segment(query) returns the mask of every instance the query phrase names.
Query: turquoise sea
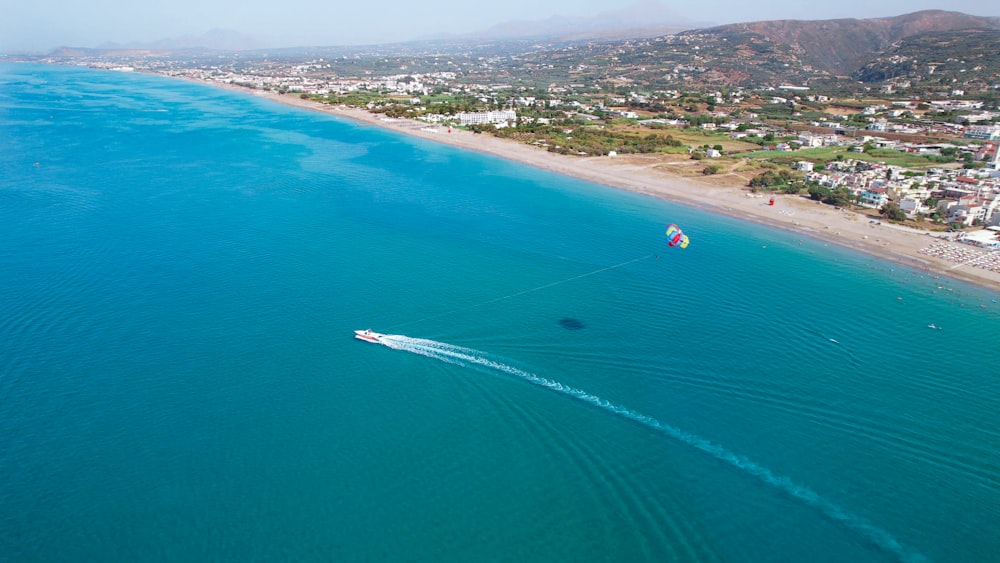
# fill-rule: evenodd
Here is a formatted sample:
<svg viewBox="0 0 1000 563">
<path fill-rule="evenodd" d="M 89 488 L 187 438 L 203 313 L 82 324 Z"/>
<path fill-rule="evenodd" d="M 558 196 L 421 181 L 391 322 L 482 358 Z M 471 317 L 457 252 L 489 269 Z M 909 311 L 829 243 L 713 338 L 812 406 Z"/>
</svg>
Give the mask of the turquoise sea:
<svg viewBox="0 0 1000 563">
<path fill-rule="evenodd" d="M 546 172 L 246 95 L 153 76 L 60 67 L 0 64 L 0 561 L 1000 561 L 1000 293 L 934 276 L 790 233 Z M 678 223 L 692 240 L 685 251 L 665 246 L 665 224 Z M 383 347 L 353 339 L 353 329 L 367 328 L 395 335 Z"/>
</svg>

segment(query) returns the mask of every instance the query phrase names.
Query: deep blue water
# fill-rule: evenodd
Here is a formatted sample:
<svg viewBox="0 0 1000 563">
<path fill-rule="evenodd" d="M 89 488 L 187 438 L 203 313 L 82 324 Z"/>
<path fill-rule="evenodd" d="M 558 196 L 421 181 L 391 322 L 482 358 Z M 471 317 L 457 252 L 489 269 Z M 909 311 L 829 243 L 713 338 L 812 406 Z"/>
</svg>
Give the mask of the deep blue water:
<svg viewBox="0 0 1000 563">
<path fill-rule="evenodd" d="M 0 559 L 17 561 L 258 560 L 339 561 L 1000 561 L 1000 294 L 763 227 L 239 94 L 157 77 L 82 69 L 0 64 Z M 679 223 L 693 242 L 684 250 L 666 248 L 662 227 Z M 399 335 L 382 347 L 352 339 L 353 329 L 367 328 Z"/>
</svg>

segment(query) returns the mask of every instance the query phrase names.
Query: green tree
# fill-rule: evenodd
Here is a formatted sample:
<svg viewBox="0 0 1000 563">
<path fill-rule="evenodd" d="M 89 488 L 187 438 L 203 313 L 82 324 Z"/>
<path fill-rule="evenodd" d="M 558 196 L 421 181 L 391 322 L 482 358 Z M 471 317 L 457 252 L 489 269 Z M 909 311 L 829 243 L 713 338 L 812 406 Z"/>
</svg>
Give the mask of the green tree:
<svg viewBox="0 0 1000 563">
<path fill-rule="evenodd" d="M 830 188 L 816 184 L 809 187 L 808 190 L 811 199 L 818 201 L 822 201 L 826 198 L 830 196 L 831 192 Z"/>
<path fill-rule="evenodd" d="M 804 187 L 802 181 L 794 181 L 779 188 L 781 192 L 787 194 L 792 195 L 801 193 Z"/>
<path fill-rule="evenodd" d="M 846 187 L 831 190 L 830 196 L 823 200 L 824 203 L 840 207 L 846 207 L 851 205 L 852 201 L 852 195 Z"/>
<path fill-rule="evenodd" d="M 906 215 L 904 211 L 902 211 L 897 203 L 893 201 L 888 201 L 881 207 L 880 212 L 881 215 L 892 221 L 903 221 L 906 219 Z"/>
<path fill-rule="evenodd" d="M 759 188 L 769 188 L 791 184 L 795 179 L 791 172 L 787 170 L 782 170 L 778 171 L 772 170 L 767 170 L 750 179 L 749 186 L 755 190 Z"/>
</svg>

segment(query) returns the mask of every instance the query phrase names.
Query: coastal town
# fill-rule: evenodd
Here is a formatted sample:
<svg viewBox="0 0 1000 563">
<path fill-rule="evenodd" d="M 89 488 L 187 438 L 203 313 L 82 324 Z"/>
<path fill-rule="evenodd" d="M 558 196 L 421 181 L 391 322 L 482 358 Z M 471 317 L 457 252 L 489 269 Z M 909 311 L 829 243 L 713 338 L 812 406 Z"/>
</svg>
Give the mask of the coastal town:
<svg viewBox="0 0 1000 563">
<path fill-rule="evenodd" d="M 610 58 L 593 45 L 552 47 L 545 56 L 515 52 L 394 53 L 386 50 L 271 55 L 163 54 L 144 52 L 52 55 L 38 62 L 81 65 L 108 70 L 151 73 L 338 109 L 365 111 L 382 123 L 401 121 L 418 124 L 424 133 L 469 131 L 512 141 L 573 159 L 625 159 L 642 155 L 688 180 L 743 187 L 749 195 L 767 193 L 812 200 L 866 217 L 872 222 L 918 231 L 974 252 L 940 252 L 936 245 L 920 250 L 924 254 L 1000 274 L 1000 117 L 997 99 L 1000 75 L 985 81 L 970 68 L 968 80 L 895 77 L 872 83 L 812 82 L 820 88 L 777 82 L 713 86 L 711 62 L 698 53 L 703 35 L 656 39 L 679 58 L 659 63 L 660 79 L 648 80 L 651 63 L 622 55 L 628 49 L 652 48 L 652 42 L 623 42 Z M 930 67 L 929 74 L 963 76 L 967 63 L 950 59 Z M 539 60 L 558 60 L 553 53 L 574 57 L 562 65 L 540 64 Z"/>
</svg>

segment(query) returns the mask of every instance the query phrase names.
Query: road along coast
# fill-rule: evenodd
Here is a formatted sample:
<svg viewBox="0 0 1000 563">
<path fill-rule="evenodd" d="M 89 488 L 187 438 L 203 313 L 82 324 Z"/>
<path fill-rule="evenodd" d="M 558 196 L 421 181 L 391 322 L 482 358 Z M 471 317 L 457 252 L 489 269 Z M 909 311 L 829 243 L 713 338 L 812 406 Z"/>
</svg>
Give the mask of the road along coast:
<svg viewBox="0 0 1000 563">
<path fill-rule="evenodd" d="M 657 156 L 635 155 L 584 157 L 562 155 L 518 142 L 445 126 L 436 126 L 415 120 L 390 118 L 358 108 L 331 105 L 304 99 L 294 94 L 281 94 L 210 82 L 206 83 L 212 85 L 259 96 L 285 104 L 344 117 L 360 123 L 384 128 L 425 139 L 496 156 L 602 185 L 668 199 L 710 211 L 765 224 L 861 251 L 878 258 L 923 270 L 930 274 L 959 279 L 994 290 L 1000 290 L 1000 255 L 936 237 L 927 232 L 882 222 L 874 209 L 867 214 L 839 209 L 795 195 L 774 195 L 774 205 L 770 204 L 771 195 L 750 194 L 740 179 L 713 176 L 706 180 L 685 177 L 666 171 Z"/>
</svg>

